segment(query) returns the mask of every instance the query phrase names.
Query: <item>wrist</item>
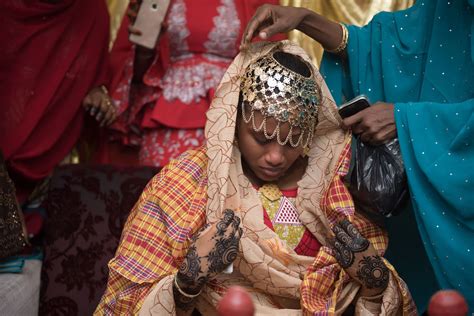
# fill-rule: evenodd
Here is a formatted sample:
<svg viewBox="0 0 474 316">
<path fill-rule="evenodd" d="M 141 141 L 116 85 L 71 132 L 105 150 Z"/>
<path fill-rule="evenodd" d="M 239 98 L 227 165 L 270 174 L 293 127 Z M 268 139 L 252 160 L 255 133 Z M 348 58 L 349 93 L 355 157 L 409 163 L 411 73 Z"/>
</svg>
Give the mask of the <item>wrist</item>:
<svg viewBox="0 0 474 316">
<path fill-rule="evenodd" d="M 206 282 L 201 279 L 199 281 L 193 280 L 191 280 L 186 276 L 178 272 L 175 277 L 175 279 L 177 286 L 185 292 L 191 295 L 195 295 L 200 293 Z"/>
<path fill-rule="evenodd" d="M 359 293 L 359 296 L 366 298 L 374 299 L 377 298 L 384 296 L 382 295 L 386 288 L 371 289 L 364 287 L 366 286 L 361 286 Z"/>
<path fill-rule="evenodd" d="M 300 16 L 300 21 L 298 25 L 294 28 L 306 34 L 305 30 L 309 27 L 311 23 L 310 22 L 312 18 L 317 18 L 317 15 L 312 11 L 308 9 L 304 8 L 295 8 L 297 9 Z"/>
</svg>

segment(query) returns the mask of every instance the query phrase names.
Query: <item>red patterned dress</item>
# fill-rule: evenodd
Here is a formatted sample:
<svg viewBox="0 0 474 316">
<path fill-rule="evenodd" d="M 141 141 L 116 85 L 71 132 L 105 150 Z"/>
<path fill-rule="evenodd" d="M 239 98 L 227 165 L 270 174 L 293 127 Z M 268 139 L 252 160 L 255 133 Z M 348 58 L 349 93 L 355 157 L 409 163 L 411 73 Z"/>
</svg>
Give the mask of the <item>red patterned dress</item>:
<svg viewBox="0 0 474 316">
<path fill-rule="evenodd" d="M 112 69 L 115 74 L 111 91 L 112 97 L 118 106 L 119 117 L 112 127 L 116 132 L 113 138 L 120 139 L 123 144 L 139 146 L 139 163 L 145 165 L 164 166 L 171 159 L 176 157 L 187 149 L 200 147 L 204 141 L 203 128 L 206 120 L 205 114 L 211 102 L 214 91 L 229 64 L 237 54 L 241 36 L 247 22 L 259 6 L 265 3 L 275 3 L 279 1 L 249 0 L 208 0 L 204 1 L 182 0 L 172 0 L 164 24 L 166 29 L 160 37 L 157 47 L 157 53 L 154 61 L 145 74 L 142 84 L 131 84 L 133 72 L 134 48 L 128 40 L 128 19 L 124 18 L 116 43 L 112 51 Z"/>
</svg>

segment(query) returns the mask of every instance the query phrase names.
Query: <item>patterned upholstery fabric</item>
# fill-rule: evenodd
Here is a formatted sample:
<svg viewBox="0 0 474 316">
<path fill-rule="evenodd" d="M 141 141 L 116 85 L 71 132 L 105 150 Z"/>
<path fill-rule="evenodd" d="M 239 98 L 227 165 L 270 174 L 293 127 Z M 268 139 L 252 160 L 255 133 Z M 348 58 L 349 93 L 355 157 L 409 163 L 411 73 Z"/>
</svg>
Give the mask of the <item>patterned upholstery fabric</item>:
<svg viewBox="0 0 474 316">
<path fill-rule="evenodd" d="M 47 215 L 44 230 L 44 259 L 41 282 L 40 315 L 91 315 L 98 303 L 105 289 L 108 274 L 107 263 L 113 256 L 117 247 L 124 222 L 149 179 L 159 171 L 155 168 L 147 167 L 120 169 L 108 166 L 100 166 L 94 167 L 78 165 L 69 165 L 58 168 L 53 174 L 45 204 Z"/>
</svg>

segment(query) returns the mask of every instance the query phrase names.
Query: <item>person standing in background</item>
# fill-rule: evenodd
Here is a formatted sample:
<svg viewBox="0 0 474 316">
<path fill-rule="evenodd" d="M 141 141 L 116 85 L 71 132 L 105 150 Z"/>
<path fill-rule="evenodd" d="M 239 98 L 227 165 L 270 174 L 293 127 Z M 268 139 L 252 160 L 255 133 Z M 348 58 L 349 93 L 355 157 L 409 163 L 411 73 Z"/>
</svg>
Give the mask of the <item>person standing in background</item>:
<svg viewBox="0 0 474 316">
<path fill-rule="evenodd" d="M 413 274 L 405 277 L 420 310 L 424 311 L 429 298 L 439 287 L 456 289 L 464 295 L 472 311 L 474 307 L 474 279 L 468 270 L 474 263 L 472 244 L 474 233 L 472 204 L 474 200 L 472 183 L 474 179 L 472 164 L 474 157 L 472 142 L 474 129 L 474 84 L 470 76 L 474 69 L 474 39 L 472 35 L 474 27 L 474 0 L 459 1 L 418 1 L 409 9 L 392 13 L 384 12 L 379 14 L 365 27 L 346 26 L 329 20 L 309 10 L 274 6 L 261 7 L 248 26 L 243 41 L 243 48 L 255 36 L 266 38 L 276 33 L 299 29 L 321 44 L 328 53 L 323 61 L 321 70 L 335 99 L 338 104 L 360 94 L 366 94 L 371 100 L 379 102 L 355 115 L 344 120 L 344 124 L 365 142 L 376 145 L 398 137 L 407 174 L 413 210 L 403 213 L 416 217 L 402 222 L 391 230 L 392 243 L 399 251 L 393 254 L 400 260 L 395 265 L 402 276 L 410 269 Z M 429 260 L 428 269 L 424 269 L 425 253 L 416 249 L 415 244 L 424 247 Z"/>
<path fill-rule="evenodd" d="M 107 97 L 103 85 L 107 84 L 107 49 L 109 29 L 107 12 L 105 2 L 93 0 L 35 1 L 22 2 L 7 0 L 0 3 L 0 25 L 2 30 L 0 37 L 2 52 L 0 56 L 0 101 L 2 107 L 0 114 L 0 148 L 3 152 L 9 172 L 17 188 L 17 196 L 22 203 L 37 184 L 46 177 L 70 152 L 79 138 L 84 120 L 84 111 L 81 104 L 93 113 L 94 117 L 103 125 L 110 123 L 116 114 L 113 105 Z"/>
<path fill-rule="evenodd" d="M 330 1 L 322 0 L 314 0 L 310 1 L 304 0 L 280 0 L 280 4 L 284 6 L 299 7 L 305 8 L 313 11 L 329 19 L 339 22 L 361 26 L 365 25 L 372 19 L 374 15 L 382 11 L 396 11 L 408 8 L 413 5 L 414 0 L 387 0 L 383 1 L 365 0 L 334 0 Z M 288 33 L 288 38 L 294 42 L 298 43 L 311 56 L 314 63 L 319 65 L 321 61 L 324 50 L 322 46 L 315 42 L 312 38 L 297 30 L 293 30 Z"/>
<path fill-rule="evenodd" d="M 163 166 L 171 159 L 176 157 L 187 149 L 200 147 L 204 140 L 203 128 L 206 119 L 205 114 L 209 106 L 215 88 L 220 81 L 227 67 L 238 52 L 241 35 L 245 26 L 257 7 L 265 3 L 277 4 L 278 0 L 210 0 L 204 1 L 172 0 L 167 10 L 164 26 L 154 51 L 134 45 L 128 40 L 130 20 L 125 16 L 111 53 L 111 67 L 113 76 L 110 94 L 118 107 L 118 120 L 112 125 L 113 137 L 120 144 L 108 143 L 105 150 L 110 156 L 110 160 L 105 156 L 105 162 L 119 159 L 124 155 L 125 149 L 122 145 L 129 145 L 138 147 L 138 162 L 143 165 Z M 140 2 L 132 1 L 128 13 L 133 21 L 138 11 Z M 137 159 L 132 157 L 125 159 L 130 163 Z"/>
</svg>

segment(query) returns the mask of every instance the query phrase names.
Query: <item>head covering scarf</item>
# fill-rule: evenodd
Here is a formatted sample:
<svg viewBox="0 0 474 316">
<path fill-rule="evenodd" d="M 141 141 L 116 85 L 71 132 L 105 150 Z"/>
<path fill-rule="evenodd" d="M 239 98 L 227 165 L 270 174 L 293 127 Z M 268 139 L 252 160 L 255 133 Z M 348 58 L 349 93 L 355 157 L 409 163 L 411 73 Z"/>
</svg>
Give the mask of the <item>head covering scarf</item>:
<svg viewBox="0 0 474 316">
<path fill-rule="evenodd" d="M 393 253 L 393 261 L 407 282 L 421 313 L 425 308 L 433 292 L 440 288 L 456 289 L 463 294 L 474 312 L 474 274 L 466 272 L 474 265 L 474 246 L 473 196 L 474 171 L 472 164 L 474 153 L 474 82 L 471 75 L 474 71 L 474 0 L 446 1 L 442 0 L 428 1 L 418 1 L 409 9 L 392 13 L 384 12 L 375 16 L 371 23 L 362 28 L 349 26 L 348 58 L 344 69 L 338 56 L 326 55 L 320 68 L 337 103 L 364 93 L 374 102 L 381 101 L 395 103 L 395 119 L 399 141 L 408 179 L 413 209 L 406 210 L 400 219 L 394 218 L 387 221 L 392 242 L 389 250 Z M 427 256 L 419 249 L 425 248 Z M 417 261 L 416 265 L 411 261 L 408 257 Z"/>
<path fill-rule="evenodd" d="M 359 287 L 340 267 L 327 247 L 326 239 L 331 233 L 331 226 L 347 216 L 371 242 L 379 252 L 383 253 L 387 245 L 387 237 L 380 228 L 355 213 L 354 206 L 341 178 L 347 171 L 350 158 L 350 134 L 340 128 L 340 119 L 337 114 L 335 103 L 317 69 L 313 68 L 314 78 L 323 93 L 318 114 L 318 123 L 309 153 L 309 164 L 305 174 L 298 184 L 298 196 L 296 202 L 300 220 L 323 244 L 316 258 L 298 255 L 283 243 L 273 231 L 264 224 L 261 204 L 256 192 L 242 170 L 240 152 L 234 141 L 238 102 L 241 77 L 249 64 L 272 51 L 278 49 L 299 56 L 310 65 L 310 59 L 300 47 L 287 41 L 275 43 L 261 43 L 252 45 L 249 50 L 240 53 L 229 67 L 217 90 L 207 117 L 206 131 L 207 143 L 205 151 L 208 159 L 207 168 L 207 203 L 204 220 L 212 224 L 220 219 L 225 209 L 234 209 L 241 218 L 244 232 L 240 242 L 240 249 L 232 274 L 220 274 L 206 285 L 197 301 L 197 308 L 205 315 L 215 315 L 215 307 L 227 288 L 232 285 L 244 286 L 251 293 L 258 315 L 269 315 L 278 312 L 287 315 L 315 314 L 320 315 L 332 315 L 341 313 L 356 297 Z M 155 268 L 156 283 L 145 299 L 140 311 L 142 315 L 161 315 L 175 312 L 172 290 L 173 278 L 177 268 L 170 269 L 166 263 L 175 260 L 179 262 L 188 250 L 186 246 L 179 250 L 172 250 L 173 259 L 160 255 L 159 259 L 146 261 L 159 262 Z M 389 286 L 383 294 L 382 303 L 374 308 L 369 299 L 358 298 L 356 308 L 360 313 L 388 315 L 399 313 L 406 315 L 414 314 L 414 307 L 407 288 L 388 262 L 387 266 L 392 270 Z M 118 253 L 131 245 L 127 244 L 130 234 L 124 234 Z M 121 275 L 127 274 L 126 269 L 118 269 Z M 160 234 L 155 229 L 160 226 L 154 225 L 154 234 Z M 193 202 L 188 210 L 193 210 Z M 127 223 L 126 230 L 132 225 Z"/>
</svg>

